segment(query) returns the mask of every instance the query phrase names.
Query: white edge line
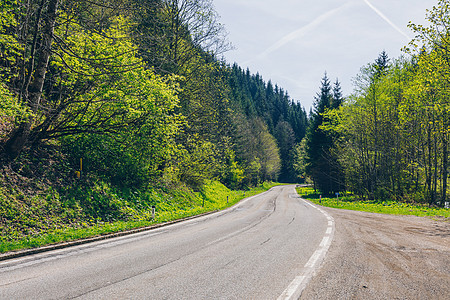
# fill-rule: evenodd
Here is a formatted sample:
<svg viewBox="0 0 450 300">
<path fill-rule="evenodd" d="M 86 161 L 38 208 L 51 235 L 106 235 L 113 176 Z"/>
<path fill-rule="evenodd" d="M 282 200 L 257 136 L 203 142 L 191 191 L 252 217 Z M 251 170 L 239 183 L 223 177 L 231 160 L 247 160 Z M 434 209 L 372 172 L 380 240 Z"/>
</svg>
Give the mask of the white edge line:
<svg viewBox="0 0 450 300">
<path fill-rule="evenodd" d="M 316 206 L 302 199 L 306 203 L 316 209 L 320 211 L 326 217 L 328 221 L 328 225 L 324 236 L 318 248 L 309 259 L 303 268 L 301 274 L 295 277 L 293 281 L 289 285 L 278 298 L 278 300 L 284 300 L 299 299 L 303 291 L 308 283 L 315 274 L 320 267 L 327 253 L 333 239 L 334 235 L 335 223 L 333 218 L 327 212 Z"/>
</svg>

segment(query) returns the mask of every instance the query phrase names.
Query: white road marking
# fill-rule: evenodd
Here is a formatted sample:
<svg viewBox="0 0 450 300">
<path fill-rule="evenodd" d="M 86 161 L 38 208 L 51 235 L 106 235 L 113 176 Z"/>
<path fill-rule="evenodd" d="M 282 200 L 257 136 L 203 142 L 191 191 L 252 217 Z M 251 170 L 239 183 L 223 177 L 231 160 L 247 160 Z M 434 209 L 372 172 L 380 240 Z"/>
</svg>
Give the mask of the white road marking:
<svg viewBox="0 0 450 300">
<path fill-rule="evenodd" d="M 304 200 L 303 201 L 307 204 L 315 208 L 325 215 L 328 221 L 328 225 L 326 231 L 322 240 L 318 248 L 309 259 L 303 268 L 301 272 L 290 284 L 283 292 L 278 298 L 278 300 L 285 300 L 298 299 L 305 288 L 307 284 L 315 274 L 321 265 L 327 253 L 333 239 L 335 226 L 334 219 L 326 212 L 320 208 Z"/>
</svg>

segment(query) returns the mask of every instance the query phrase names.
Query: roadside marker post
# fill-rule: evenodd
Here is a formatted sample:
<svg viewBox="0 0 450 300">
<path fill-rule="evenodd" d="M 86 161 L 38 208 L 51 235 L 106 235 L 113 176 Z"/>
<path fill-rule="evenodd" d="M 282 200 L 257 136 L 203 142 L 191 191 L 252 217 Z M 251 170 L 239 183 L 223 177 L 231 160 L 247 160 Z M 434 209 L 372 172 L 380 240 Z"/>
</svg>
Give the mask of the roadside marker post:
<svg viewBox="0 0 450 300">
<path fill-rule="evenodd" d="M 156 219 L 155 218 L 155 212 L 156 206 L 153 205 L 152 208 L 152 220 Z"/>
<path fill-rule="evenodd" d="M 75 173 L 75 177 L 76 179 L 80 179 L 81 178 L 82 170 L 82 158 L 80 158 L 80 166 L 79 170 L 76 170 Z"/>
</svg>

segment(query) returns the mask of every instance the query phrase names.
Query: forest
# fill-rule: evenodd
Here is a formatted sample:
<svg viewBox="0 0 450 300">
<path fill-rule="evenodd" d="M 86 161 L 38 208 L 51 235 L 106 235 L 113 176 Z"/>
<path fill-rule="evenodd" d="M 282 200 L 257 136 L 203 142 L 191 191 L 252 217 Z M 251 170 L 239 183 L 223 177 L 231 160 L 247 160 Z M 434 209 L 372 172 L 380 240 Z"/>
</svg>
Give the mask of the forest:
<svg viewBox="0 0 450 300">
<path fill-rule="evenodd" d="M 1 131 L 3 161 L 14 159 L 25 153 L 43 146 L 57 146 L 70 157 L 74 169 L 80 157 L 84 162 L 84 170 L 106 179 L 117 185 L 139 187 L 149 184 L 169 184 L 180 181 L 191 187 L 200 187 L 205 179 L 216 178 L 231 188 L 255 185 L 267 180 L 297 181 L 292 166 L 292 149 L 304 136 L 307 124 L 307 116 L 300 104 L 292 100 L 283 89 L 235 65 L 229 65 L 220 56 L 231 47 L 210 0 L 148 1 L 71 1 L 55 0 L 51 1 L 7 1 L 2 4 L 1 71 L 2 116 Z"/>
<path fill-rule="evenodd" d="M 312 178 L 316 187 L 325 194 L 331 194 L 348 191 L 364 199 L 382 201 L 387 199 L 392 200 L 423 203 L 442 206 L 448 201 L 450 112 L 449 92 L 450 82 L 450 42 L 449 38 L 450 18 L 449 1 L 440 0 L 437 5 L 427 11 L 428 27 L 410 22 L 409 27 L 415 34 L 415 38 L 403 49 L 405 56 L 392 60 L 384 50 L 377 59 L 362 68 L 355 81 L 355 91 L 342 103 L 337 104 L 327 75 L 322 80 L 321 88 L 316 98 L 315 106 L 305 141 L 298 147 L 296 156 L 301 170 Z"/>
<path fill-rule="evenodd" d="M 67 227 L 77 228 L 122 221 L 148 220 L 153 205 L 171 215 L 173 210 L 183 210 L 183 216 L 204 211 L 215 190 L 221 192 L 222 204 L 235 190 L 248 190 L 268 182 L 299 183 L 307 181 L 323 194 L 347 193 L 366 200 L 391 200 L 443 206 L 448 199 L 449 118 L 450 20 L 449 1 L 442 0 L 427 13 L 428 27 L 410 23 L 416 37 L 404 48 L 405 56 L 392 60 L 384 50 L 356 76 L 354 93 L 345 98 L 338 80 L 332 83 L 325 72 L 312 110 L 308 115 L 301 104 L 275 83 L 225 60 L 223 54 L 233 48 L 211 0 L 5 0 L 0 5 L 0 225 L 2 243 L 23 240 Z"/>
<path fill-rule="evenodd" d="M 307 114 L 302 106 L 276 84 L 224 60 L 223 54 L 232 48 L 211 0 L 7 0 L 0 3 L 1 34 L 0 39 L 0 218 L 3 240 L 9 241 L 54 230 L 59 227 L 146 218 L 153 204 L 159 209 L 173 205 L 178 209 L 180 200 L 186 208 L 204 203 L 197 197 L 207 197 L 208 184 L 218 182 L 233 190 L 246 190 L 269 181 L 298 182 L 299 176 L 293 168 L 294 148 L 304 137 L 308 122 Z M 156 193 L 166 200 L 160 201 Z"/>
</svg>

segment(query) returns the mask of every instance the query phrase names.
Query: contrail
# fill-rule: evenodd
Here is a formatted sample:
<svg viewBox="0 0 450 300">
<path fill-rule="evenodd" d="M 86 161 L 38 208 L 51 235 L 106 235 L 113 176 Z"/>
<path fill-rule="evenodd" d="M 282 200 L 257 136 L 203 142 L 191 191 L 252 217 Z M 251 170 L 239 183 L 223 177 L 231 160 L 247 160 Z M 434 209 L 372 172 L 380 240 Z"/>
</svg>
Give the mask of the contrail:
<svg viewBox="0 0 450 300">
<path fill-rule="evenodd" d="M 265 57 L 271 53 L 279 49 L 290 42 L 303 36 L 331 17 L 339 12 L 349 5 L 351 3 L 346 3 L 346 4 L 322 14 L 306 25 L 286 35 L 269 47 L 256 57 L 256 59 L 260 59 Z"/>
<path fill-rule="evenodd" d="M 365 3 L 379 16 L 384 20 L 393 28 L 398 32 L 409 40 L 413 39 L 409 36 L 402 30 L 397 26 L 379 10 L 374 6 L 367 0 L 364 0 Z"/>
</svg>

